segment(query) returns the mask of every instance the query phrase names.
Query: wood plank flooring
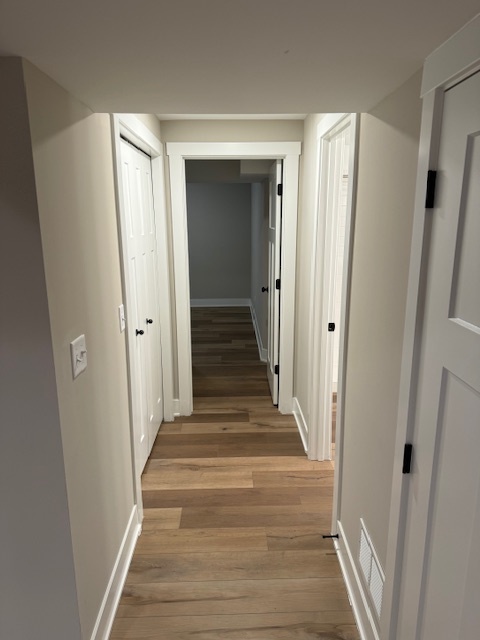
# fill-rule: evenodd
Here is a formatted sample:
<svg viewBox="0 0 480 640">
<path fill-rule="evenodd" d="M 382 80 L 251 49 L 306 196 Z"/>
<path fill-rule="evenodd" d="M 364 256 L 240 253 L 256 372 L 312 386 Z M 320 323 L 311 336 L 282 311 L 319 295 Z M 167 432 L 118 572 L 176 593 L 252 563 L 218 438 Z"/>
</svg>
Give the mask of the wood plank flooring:
<svg viewBox="0 0 480 640">
<path fill-rule="evenodd" d="M 260 362 L 249 310 L 245 309 L 192 309 L 194 413 L 162 426 L 143 476 L 144 521 L 110 638 L 120 640 L 359 640 L 332 542 L 322 539 L 322 533 L 329 532 L 333 486 L 333 464 L 307 461 L 293 417 L 280 415 L 271 402 L 264 363 Z"/>
</svg>

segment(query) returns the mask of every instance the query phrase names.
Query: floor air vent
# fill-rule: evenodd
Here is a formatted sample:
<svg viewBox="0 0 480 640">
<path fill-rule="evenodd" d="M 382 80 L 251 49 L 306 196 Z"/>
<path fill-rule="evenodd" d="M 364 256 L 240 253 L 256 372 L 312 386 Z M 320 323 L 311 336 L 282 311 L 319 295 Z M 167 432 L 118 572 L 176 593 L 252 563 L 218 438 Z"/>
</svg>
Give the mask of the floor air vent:
<svg viewBox="0 0 480 640">
<path fill-rule="evenodd" d="M 378 618 L 380 618 L 381 610 L 382 606 L 383 592 L 385 577 L 375 552 L 372 542 L 362 519 L 361 518 L 359 560 L 366 586 L 367 586 Z"/>
</svg>

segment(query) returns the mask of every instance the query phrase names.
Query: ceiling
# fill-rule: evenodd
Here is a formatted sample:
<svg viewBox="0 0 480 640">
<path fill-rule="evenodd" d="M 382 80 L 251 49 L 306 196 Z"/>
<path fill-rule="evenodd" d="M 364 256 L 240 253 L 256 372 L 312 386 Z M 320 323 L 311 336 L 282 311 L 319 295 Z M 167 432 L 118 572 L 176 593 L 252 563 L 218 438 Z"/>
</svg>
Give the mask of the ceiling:
<svg viewBox="0 0 480 640">
<path fill-rule="evenodd" d="M 25 57 L 94 110 L 102 112 L 139 112 L 174 115 L 179 114 L 298 114 L 335 111 L 366 111 L 410 77 L 421 65 L 426 56 L 480 11 L 480 0 L 108 0 L 0 0 L 0 55 L 16 55 Z"/>
</svg>

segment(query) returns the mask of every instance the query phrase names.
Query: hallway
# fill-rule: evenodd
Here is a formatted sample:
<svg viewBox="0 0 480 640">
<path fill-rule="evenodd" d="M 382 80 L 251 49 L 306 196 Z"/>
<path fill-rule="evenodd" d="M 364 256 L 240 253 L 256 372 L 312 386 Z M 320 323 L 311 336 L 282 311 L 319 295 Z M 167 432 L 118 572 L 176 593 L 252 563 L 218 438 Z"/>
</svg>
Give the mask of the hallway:
<svg viewBox="0 0 480 640">
<path fill-rule="evenodd" d="M 264 363 L 260 362 L 249 308 L 192 309 L 192 329 L 194 414 L 162 425 L 143 477 L 144 522 L 112 631 L 111 640 L 218 640 L 226 638 L 237 640 L 356 640 L 358 635 L 332 543 L 320 535 L 330 531 L 333 464 L 307 461 L 293 417 L 280 415 L 271 403 Z"/>
</svg>

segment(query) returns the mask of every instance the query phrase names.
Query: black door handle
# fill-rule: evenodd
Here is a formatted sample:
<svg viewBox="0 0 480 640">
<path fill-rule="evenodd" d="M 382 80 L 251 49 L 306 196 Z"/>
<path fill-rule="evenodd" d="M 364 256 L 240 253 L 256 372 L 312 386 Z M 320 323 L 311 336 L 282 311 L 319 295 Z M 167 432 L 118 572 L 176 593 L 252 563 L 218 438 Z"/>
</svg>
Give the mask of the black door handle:
<svg viewBox="0 0 480 640">
<path fill-rule="evenodd" d="M 151 319 L 147 318 L 146 321 L 147 324 L 153 324 L 153 319 Z"/>
<path fill-rule="evenodd" d="M 262 287 L 262 292 L 268 292 L 269 290 L 268 286 L 266 287 Z"/>
<path fill-rule="evenodd" d="M 144 335 L 144 331 L 140 329 L 141 330 L 137 329 L 136 330 L 136 336 L 140 335 Z"/>
</svg>

